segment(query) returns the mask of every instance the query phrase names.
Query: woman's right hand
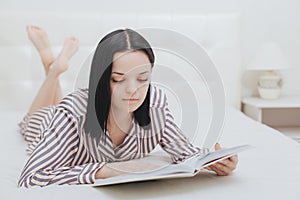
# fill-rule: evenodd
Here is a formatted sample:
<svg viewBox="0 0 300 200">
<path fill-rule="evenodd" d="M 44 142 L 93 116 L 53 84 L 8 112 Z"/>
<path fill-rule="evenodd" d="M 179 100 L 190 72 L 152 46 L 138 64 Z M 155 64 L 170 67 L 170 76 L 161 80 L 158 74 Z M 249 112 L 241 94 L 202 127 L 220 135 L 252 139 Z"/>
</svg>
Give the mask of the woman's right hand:
<svg viewBox="0 0 300 200">
<path fill-rule="evenodd" d="M 129 160 L 131 161 L 118 162 L 108 163 L 106 164 L 96 172 L 96 179 L 107 178 L 124 174 L 129 173 L 146 171 L 156 169 L 162 166 L 150 163 L 133 160 Z"/>
</svg>

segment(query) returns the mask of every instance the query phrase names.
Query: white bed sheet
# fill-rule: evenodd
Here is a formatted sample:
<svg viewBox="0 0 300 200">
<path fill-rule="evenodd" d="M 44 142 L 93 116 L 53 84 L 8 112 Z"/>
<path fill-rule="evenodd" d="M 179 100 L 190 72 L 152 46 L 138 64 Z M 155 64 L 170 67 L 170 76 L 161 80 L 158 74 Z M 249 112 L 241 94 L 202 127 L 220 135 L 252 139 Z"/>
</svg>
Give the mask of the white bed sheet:
<svg viewBox="0 0 300 200">
<path fill-rule="evenodd" d="M 48 186 L 43 188 L 35 187 L 29 189 L 17 187 L 17 181 L 21 171 L 25 163 L 28 158 L 25 152 L 26 145 L 18 131 L 17 123 L 21 120 L 25 112 L 16 111 L 0 112 L 0 118 L 2 131 L 2 139 L 0 140 L 1 156 L 1 160 L 0 199 L 41 199 L 45 200 L 52 199 L 112 199 L 274 199 L 299 199 L 300 173 L 300 145 L 277 131 L 252 120 L 244 115 L 236 109 L 231 107 L 227 107 L 226 118 L 221 143 L 224 147 L 240 144 L 250 144 L 256 147 L 256 148 L 243 152 L 239 155 L 239 162 L 237 170 L 229 176 L 221 177 L 206 171 L 197 176 L 192 178 L 174 179 L 134 183 L 117 185 L 102 187 L 92 187 L 88 185 L 78 185 L 74 186 L 64 185 L 60 186 L 56 185 Z"/>
</svg>

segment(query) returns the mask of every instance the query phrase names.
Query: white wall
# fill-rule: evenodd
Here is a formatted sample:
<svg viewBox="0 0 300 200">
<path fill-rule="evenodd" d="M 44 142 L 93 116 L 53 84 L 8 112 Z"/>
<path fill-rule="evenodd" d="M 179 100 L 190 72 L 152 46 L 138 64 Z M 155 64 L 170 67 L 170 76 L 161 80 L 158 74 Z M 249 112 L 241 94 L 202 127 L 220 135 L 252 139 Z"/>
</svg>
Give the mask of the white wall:
<svg viewBox="0 0 300 200">
<path fill-rule="evenodd" d="M 300 78 L 297 77 L 300 75 L 300 52 L 300 0 L 209 0 L 167 0 L 163 1 L 159 0 L 144 1 L 140 0 L 122 1 L 113 1 L 87 0 L 78 2 L 69 0 L 66 1 L 54 0 L 44 2 L 36 0 L 19 1 L 15 0 L 0 0 L 0 11 L 15 10 L 24 10 L 41 11 L 45 10 L 50 11 L 54 10 L 59 11 L 64 11 L 77 10 L 81 12 L 86 11 L 137 13 L 163 13 L 167 12 L 186 13 L 212 13 L 238 11 L 241 15 L 241 67 L 243 68 L 250 61 L 256 50 L 263 42 L 272 40 L 279 43 L 292 68 L 282 72 L 284 80 L 283 91 L 283 95 L 300 95 L 300 88 L 295 86 L 300 84 Z M 242 95 L 250 95 L 256 92 L 254 79 L 258 74 L 249 73 L 245 73 L 242 82 L 245 87 Z"/>
</svg>

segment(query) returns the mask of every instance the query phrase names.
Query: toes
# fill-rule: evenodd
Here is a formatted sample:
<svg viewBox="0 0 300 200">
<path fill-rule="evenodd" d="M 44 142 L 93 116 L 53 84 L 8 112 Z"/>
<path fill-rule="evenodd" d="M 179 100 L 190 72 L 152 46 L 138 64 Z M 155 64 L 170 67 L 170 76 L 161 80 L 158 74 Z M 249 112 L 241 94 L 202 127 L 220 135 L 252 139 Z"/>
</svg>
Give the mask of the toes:
<svg viewBox="0 0 300 200">
<path fill-rule="evenodd" d="M 77 45 L 78 41 L 79 40 L 75 37 L 74 36 L 67 38 L 65 41 L 65 43 L 70 43 L 71 42 L 73 44 Z"/>
<path fill-rule="evenodd" d="M 68 53 L 67 54 L 71 53 L 70 54 L 73 54 L 77 51 L 78 47 L 78 39 L 75 37 L 70 37 L 66 39 L 64 44 L 63 51 L 64 52 L 70 52 Z M 73 55 L 69 55 L 71 56 Z"/>
<path fill-rule="evenodd" d="M 29 34 L 32 30 L 32 25 L 27 25 L 26 28 L 26 29 Z"/>
<path fill-rule="evenodd" d="M 35 25 L 27 25 L 26 28 L 28 32 L 37 31 L 42 31 L 44 30 L 40 27 Z"/>
<path fill-rule="evenodd" d="M 38 26 L 33 25 L 31 26 L 33 29 L 40 30 L 42 29 Z"/>
<path fill-rule="evenodd" d="M 73 36 L 69 38 L 71 39 L 69 40 L 76 41 L 77 41 L 77 38 Z"/>
</svg>

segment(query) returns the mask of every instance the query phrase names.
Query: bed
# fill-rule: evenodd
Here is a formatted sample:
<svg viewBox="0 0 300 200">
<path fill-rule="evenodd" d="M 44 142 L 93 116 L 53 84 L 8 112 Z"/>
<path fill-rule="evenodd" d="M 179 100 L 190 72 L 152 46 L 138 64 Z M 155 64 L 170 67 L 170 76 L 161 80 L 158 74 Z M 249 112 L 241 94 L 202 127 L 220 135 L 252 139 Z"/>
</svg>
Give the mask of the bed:
<svg viewBox="0 0 300 200">
<path fill-rule="evenodd" d="M 0 22 L 2 29 L 0 34 L 1 76 L 0 86 L 1 90 L 0 115 L 2 131 L 1 150 L 1 199 L 63 199 L 67 198 L 78 199 L 195 199 L 201 198 L 206 199 L 299 199 L 300 171 L 300 148 L 299 144 L 273 129 L 250 119 L 240 111 L 241 86 L 240 79 L 242 72 L 240 65 L 239 15 L 235 13 L 207 14 L 143 14 L 75 13 L 59 13 L 5 12 L 0 14 Z M 69 186 L 65 185 L 60 186 L 54 185 L 43 188 L 35 187 L 29 189 L 17 187 L 17 181 L 25 163 L 28 158 L 25 152 L 26 145 L 18 131 L 17 123 L 21 120 L 30 104 L 44 76 L 38 56 L 26 37 L 25 24 L 39 24 L 48 31 L 55 55 L 59 52 L 64 38 L 69 35 L 76 35 L 80 42 L 80 50 L 70 62 L 70 70 L 61 77 L 61 81 L 64 93 L 68 93 L 75 88 L 86 84 L 86 73 L 89 60 L 92 51 L 99 39 L 110 30 L 121 27 L 141 28 L 148 27 L 163 28 L 176 31 L 188 37 L 203 47 L 218 70 L 222 80 L 226 97 L 224 123 L 219 140 L 223 147 L 244 144 L 252 144 L 255 148 L 241 153 L 237 170 L 229 176 L 221 177 L 205 170 L 197 177 L 132 183 L 101 187 L 92 187 L 88 185 Z M 185 132 L 190 133 L 190 128 L 195 121 L 193 118 L 186 119 L 195 107 L 185 106 L 192 102 L 184 102 L 172 95 L 183 86 L 175 81 L 166 93 L 170 96 L 170 108 L 174 115 L 177 122 Z M 211 102 L 204 79 L 199 78 L 196 82 L 199 94 L 202 98 L 198 110 L 199 120 L 203 125 L 196 131 L 207 132 L 211 117 Z M 165 52 L 156 50 L 157 61 L 160 66 L 174 66 L 179 68 L 187 64 L 176 57 L 164 56 Z M 204 145 L 202 136 L 189 135 L 195 144 L 200 146 Z M 154 80 L 158 84 L 167 85 L 157 81 L 167 68 L 161 67 L 161 71 L 157 69 Z M 178 112 L 178 104 L 183 109 Z"/>
</svg>

